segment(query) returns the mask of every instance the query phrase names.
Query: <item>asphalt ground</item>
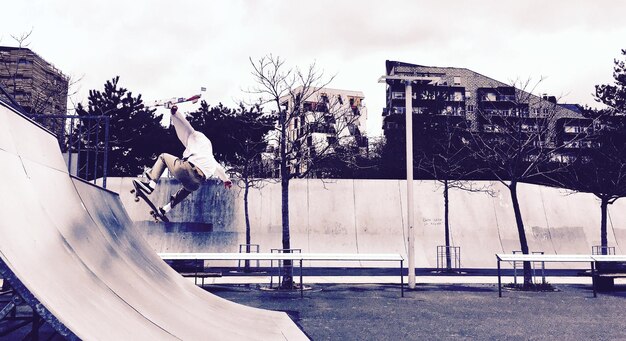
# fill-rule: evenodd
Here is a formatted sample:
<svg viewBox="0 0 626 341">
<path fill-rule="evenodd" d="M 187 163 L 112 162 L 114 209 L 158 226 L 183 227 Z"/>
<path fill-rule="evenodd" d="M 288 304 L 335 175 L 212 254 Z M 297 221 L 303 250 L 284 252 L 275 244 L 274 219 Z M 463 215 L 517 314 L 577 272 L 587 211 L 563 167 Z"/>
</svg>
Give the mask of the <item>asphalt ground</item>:
<svg viewBox="0 0 626 341">
<path fill-rule="evenodd" d="M 587 285 L 556 285 L 554 292 L 532 292 L 505 290 L 502 299 L 498 297 L 497 286 L 492 284 L 432 285 L 418 285 L 415 290 L 407 290 L 403 299 L 397 285 L 347 284 L 315 284 L 300 298 L 300 292 L 281 292 L 264 290 L 262 285 L 212 285 L 204 287 L 210 292 L 226 299 L 250 306 L 266 309 L 285 311 L 312 340 L 626 340 L 626 286 L 617 286 L 615 291 L 600 294 L 594 299 L 591 287 Z"/>
</svg>

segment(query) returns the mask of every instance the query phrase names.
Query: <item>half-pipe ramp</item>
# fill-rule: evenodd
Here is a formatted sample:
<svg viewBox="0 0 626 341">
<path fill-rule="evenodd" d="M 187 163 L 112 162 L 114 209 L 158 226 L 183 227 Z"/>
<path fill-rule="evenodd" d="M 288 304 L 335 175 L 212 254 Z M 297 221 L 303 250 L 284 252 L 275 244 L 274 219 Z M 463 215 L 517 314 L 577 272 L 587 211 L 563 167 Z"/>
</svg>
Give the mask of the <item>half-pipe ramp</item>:
<svg viewBox="0 0 626 341">
<path fill-rule="evenodd" d="M 0 254 L 3 276 L 32 307 L 61 334 L 71 339 L 77 338 L 95 340 L 148 339 L 152 340 L 181 339 L 187 340 L 218 339 L 300 340 L 308 338 L 285 313 L 257 309 L 230 302 L 208 293 L 184 279 L 163 262 L 136 231 L 117 194 L 73 178 L 68 174 L 55 137 L 51 134 L 0 102 L 0 224 Z"/>
</svg>

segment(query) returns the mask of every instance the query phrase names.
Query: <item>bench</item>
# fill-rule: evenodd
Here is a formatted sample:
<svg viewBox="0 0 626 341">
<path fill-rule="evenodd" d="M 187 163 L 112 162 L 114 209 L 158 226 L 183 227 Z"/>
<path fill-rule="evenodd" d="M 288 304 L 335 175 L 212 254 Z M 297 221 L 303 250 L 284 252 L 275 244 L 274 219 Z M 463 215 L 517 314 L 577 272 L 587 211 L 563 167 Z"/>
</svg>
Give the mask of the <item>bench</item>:
<svg viewBox="0 0 626 341">
<path fill-rule="evenodd" d="M 170 261 L 177 260 L 192 260 L 196 261 L 213 260 L 230 260 L 243 261 L 247 260 L 286 261 L 299 262 L 300 274 L 300 289 L 301 297 L 303 297 L 303 274 L 302 270 L 303 266 L 303 261 L 393 261 L 401 263 L 399 271 L 401 287 L 401 296 L 404 297 L 403 265 L 404 259 L 400 254 L 354 254 L 332 253 L 159 253 L 158 255 L 164 260 Z"/>
<path fill-rule="evenodd" d="M 578 262 L 590 264 L 592 280 L 593 296 L 597 298 L 597 291 L 598 283 L 600 278 L 607 278 L 626 277 L 626 272 L 620 273 L 605 272 L 604 270 L 598 271 L 596 270 L 599 264 L 611 264 L 626 263 L 626 256 L 620 255 L 556 255 L 534 254 L 496 254 L 498 275 L 498 289 L 499 297 L 502 297 L 501 282 L 501 262 L 520 262 Z"/>
<path fill-rule="evenodd" d="M 596 286 L 599 291 L 611 290 L 614 286 L 614 278 L 626 278 L 626 256 L 618 255 L 593 255 L 596 262 L 595 281 Z"/>
<path fill-rule="evenodd" d="M 194 284 L 198 285 L 198 279 L 201 278 L 201 286 L 204 287 L 206 278 L 211 278 L 222 277 L 222 272 L 209 272 L 205 271 L 202 262 L 198 260 L 174 259 L 172 260 L 166 260 L 166 263 L 184 277 L 194 277 Z"/>
</svg>

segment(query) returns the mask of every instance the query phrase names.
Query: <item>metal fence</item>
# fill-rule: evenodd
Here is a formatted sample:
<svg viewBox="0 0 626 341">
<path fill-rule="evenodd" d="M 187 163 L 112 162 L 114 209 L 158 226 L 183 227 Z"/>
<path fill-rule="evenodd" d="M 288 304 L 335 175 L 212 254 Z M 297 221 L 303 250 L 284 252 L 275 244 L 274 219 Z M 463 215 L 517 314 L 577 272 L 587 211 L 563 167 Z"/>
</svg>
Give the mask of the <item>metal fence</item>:
<svg viewBox="0 0 626 341">
<path fill-rule="evenodd" d="M 531 270 L 532 280 L 535 285 L 540 284 L 546 284 L 545 267 L 545 262 L 541 261 L 542 262 L 531 262 Z M 524 276 L 523 265 L 524 261 L 513 261 L 514 279 L 514 284 L 516 284 L 517 286 L 518 268 L 521 269 L 522 277 Z M 545 253 L 542 251 L 536 251 L 530 253 L 536 255 L 542 255 Z M 511 253 L 515 254 L 522 254 L 524 253 L 518 250 Z M 541 276 L 541 281 L 539 284 L 538 277 Z"/>
<path fill-rule="evenodd" d="M 284 268 L 285 262 L 292 262 L 291 260 L 285 261 L 281 260 L 277 260 L 277 268 L 274 272 L 274 260 L 271 260 L 271 268 L 272 268 L 270 280 L 270 288 L 274 288 L 273 283 L 274 285 L 274 273 L 278 274 L 277 275 L 277 288 L 282 284 L 282 278 L 285 276 L 289 276 L 293 278 L 293 264 L 286 269 Z M 275 248 L 270 249 L 271 253 L 302 253 L 302 249 L 298 248 L 285 249 Z"/>
<path fill-rule="evenodd" d="M 260 251 L 260 245 L 258 244 L 239 244 L 239 253 L 259 253 Z M 245 268 L 249 269 L 250 265 L 250 261 L 249 260 L 243 261 L 244 263 L 244 267 L 241 266 L 242 260 L 239 260 L 238 262 L 237 271 L 240 272 L 244 271 L 243 268 Z M 256 268 L 258 269 L 260 266 L 260 261 L 256 259 Z"/>
<path fill-rule="evenodd" d="M 102 178 L 102 187 L 106 188 L 108 162 L 109 134 L 110 116 L 105 116 L 49 115 L 30 115 L 31 119 L 39 123 L 54 133 L 57 137 L 61 150 L 64 155 L 70 174 L 74 175 L 88 181 L 96 183 L 97 179 Z"/>
<path fill-rule="evenodd" d="M 615 247 L 609 246 L 601 246 L 595 245 L 597 246 L 592 246 L 592 255 L 615 255 Z"/>
<path fill-rule="evenodd" d="M 442 271 L 456 269 L 460 269 L 461 265 L 460 261 L 461 259 L 461 252 L 459 246 L 451 246 L 437 245 L 437 270 Z"/>
</svg>

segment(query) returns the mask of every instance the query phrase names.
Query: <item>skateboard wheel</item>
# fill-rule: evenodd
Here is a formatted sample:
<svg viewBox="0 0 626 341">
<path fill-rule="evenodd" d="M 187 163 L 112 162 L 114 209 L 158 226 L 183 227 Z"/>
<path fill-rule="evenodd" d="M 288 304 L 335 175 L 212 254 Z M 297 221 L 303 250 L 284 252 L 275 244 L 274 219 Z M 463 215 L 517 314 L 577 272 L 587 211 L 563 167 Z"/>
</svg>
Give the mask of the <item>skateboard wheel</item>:
<svg viewBox="0 0 626 341">
<path fill-rule="evenodd" d="M 135 202 L 139 202 L 139 198 L 137 196 L 134 200 Z"/>
<path fill-rule="evenodd" d="M 132 194 L 134 194 L 136 192 L 135 189 L 133 189 L 129 192 Z"/>
</svg>

